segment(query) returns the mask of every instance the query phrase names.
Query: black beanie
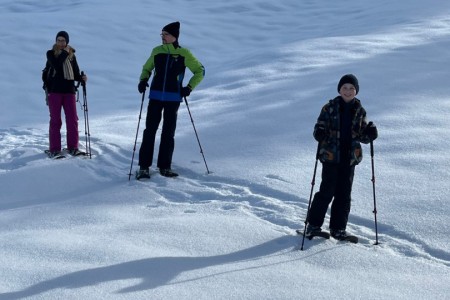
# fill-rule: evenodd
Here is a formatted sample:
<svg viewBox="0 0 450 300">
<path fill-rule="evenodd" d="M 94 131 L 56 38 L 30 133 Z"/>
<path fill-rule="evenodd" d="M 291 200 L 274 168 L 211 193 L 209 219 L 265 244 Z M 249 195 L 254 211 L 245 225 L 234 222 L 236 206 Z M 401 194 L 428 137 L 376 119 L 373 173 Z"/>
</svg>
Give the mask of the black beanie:
<svg viewBox="0 0 450 300">
<path fill-rule="evenodd" d="M 61 31 L 57 33 L 55 40 L 57 40 L 58 37 L 62 37 L 65 38 L 67 44 L 69 44 L 69 36 L 67 32 L 65 31 Z"/>
<path fill-rule="evenodd" d="M 341 88 L 344 84 L 348 83 L 351 84 L 355 87 L 356 91 L 356 94 L 358 94 L 359 90 L 359 85 L 358 80 L 355 75 L 351 74 L 345 74 L 340 80 L 338 84 L 338 88 L 337 89 L 339 93 Z"/>
<path fill-rule="evenodd" d="M 162 30 L 167 32 L 173 36 L 178 39 L 179 35 L 180 26 L 180 22 L 177 21 L 166 25 L 167 26 L 164 26 Z"/>
</svg>

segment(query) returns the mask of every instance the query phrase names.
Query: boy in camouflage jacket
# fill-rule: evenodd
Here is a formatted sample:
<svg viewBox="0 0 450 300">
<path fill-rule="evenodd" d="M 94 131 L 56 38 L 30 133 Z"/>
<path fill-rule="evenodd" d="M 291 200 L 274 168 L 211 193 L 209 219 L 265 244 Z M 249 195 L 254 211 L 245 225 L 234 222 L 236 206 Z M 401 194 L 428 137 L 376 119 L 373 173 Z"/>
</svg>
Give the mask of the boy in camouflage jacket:
<svg viewBox="0 0 450 300">
<path fill-rule="evenodd" d="M 308 215 L 308 226 L 305 235 L 310 236 L 321 230 L 328 207 L 332 200 L 329 228 L 331 236 L 339 240 L 347 239 L 346 229 L 351 203 L 351 193 L 355 166 L 362 161 L 362 152 L 361 143 L 368 143 L 376 139 L 378 135 L 377 128 L 372 122 L 367 123 L 365 110 L 356 96 L 359 91 L 359 84 L 357 78 L 350 73 L 342 77 L 338 84 L 339 96 L 329 101 L 322 109 L 314 128 L 313 136 L 319 142 L 318 157 L 322 164 L 322 180 L 319 191 L 315 194 Z"/>
</svg>

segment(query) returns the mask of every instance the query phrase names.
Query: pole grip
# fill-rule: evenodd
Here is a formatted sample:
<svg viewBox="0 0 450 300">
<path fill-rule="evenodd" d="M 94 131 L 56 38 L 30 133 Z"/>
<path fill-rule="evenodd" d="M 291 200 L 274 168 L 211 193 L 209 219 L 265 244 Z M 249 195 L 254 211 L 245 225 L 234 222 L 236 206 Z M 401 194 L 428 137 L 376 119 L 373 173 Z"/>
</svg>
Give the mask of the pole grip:
<svg viewBox="0 0 450 300">
<path fill-rule="evenodd" d="M 85 85 L 86 87 L 86 83 L 83 79 L 81 82 L 81 84 L 83 88 L 84 93 L 86 90 Z M 84 71 L 81 71 L 81 75 L 82 77 L 86 75 L 85 74 Z"/>
<path fill-rule="evenodd" d="M 375 156 L 374 155 L 374 150 L 373 141 L 370 141 L 370 145 L 371 157 Z"/>
<path fill-rule="evenodd" d="M 318 142 L 316 154 L 316 160 L 320 159 L 319 158 L 320 148 L 320 142 Z"/>
</svg>

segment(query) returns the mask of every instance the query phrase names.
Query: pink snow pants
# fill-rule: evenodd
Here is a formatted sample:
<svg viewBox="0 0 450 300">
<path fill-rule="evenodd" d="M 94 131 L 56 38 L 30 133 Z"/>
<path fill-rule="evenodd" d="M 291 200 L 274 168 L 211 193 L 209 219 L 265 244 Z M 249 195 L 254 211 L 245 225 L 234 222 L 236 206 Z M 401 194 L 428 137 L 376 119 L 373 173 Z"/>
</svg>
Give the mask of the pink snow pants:
<svg viewBox="0 0 450 300">
<path fill-rule="evenodd" d="M 48 99 L 48 103 L 50 115 L 49 132 L 49 137 L 50 151 L 52 152 L 61 151 L 61 135 L 60 131 L 62 125 L 61 112 L 62 107 L 65 112 L 67 148 L 72 149 L 78 148 L 79 135 L 78 130 L 78 118 L 77 114 L 75 94 L 57 93 L 50 93 Z"/>
</svg>

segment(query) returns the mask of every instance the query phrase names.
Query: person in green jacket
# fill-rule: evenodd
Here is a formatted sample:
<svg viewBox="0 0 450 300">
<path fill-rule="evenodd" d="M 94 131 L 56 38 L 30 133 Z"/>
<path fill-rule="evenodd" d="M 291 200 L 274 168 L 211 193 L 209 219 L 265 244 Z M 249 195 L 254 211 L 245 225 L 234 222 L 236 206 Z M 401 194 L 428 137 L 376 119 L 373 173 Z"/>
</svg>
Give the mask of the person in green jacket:
<svg viewBox="0 0 450 300">
<path fill-rule="evenodd" d="M 150 86 L 149 101 L 146 119 L 146 127 L 143 133 L 142 143 L 139 152 L 139 169 L 136 173 L 136 179 L 150 178 L 150 174 L 149 169 L 152 165 L 154 150 L 155 136 L 161 120 L 163 118 L 163 123 L 159 150 L 157 162 L 157 166 L 161 175 L 167 177 L 175 177 L 179 175 L 171 170 L 172 158 L 175 144 L 174 139 L 176 128 L 178 110 L 183 98 L 189 96 L 193 89 L 203 80 L 205 71 L 203 66 L 188 49 L 181 47 L 178 42 L 180 30 L 180 22 L 173 22 L 163 27 L 161 35 L 162 41 L 162 45 L 155 47 L 152 51 L 150 56 L 144 65 L 140 77 L 140 81 L 138 85 L 138 91 L 143 94 L 148 86 L 148 81 L 153 71 L 153 78 Z M 193 74 L 187 85 L 183 87 L 183 82 L 186 66 Z"/>
</svg>

